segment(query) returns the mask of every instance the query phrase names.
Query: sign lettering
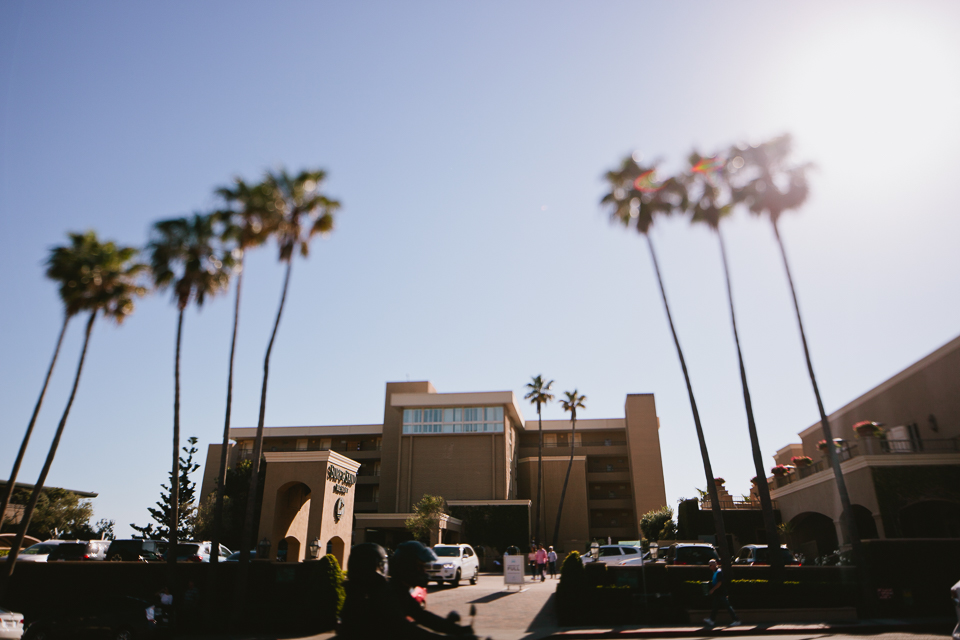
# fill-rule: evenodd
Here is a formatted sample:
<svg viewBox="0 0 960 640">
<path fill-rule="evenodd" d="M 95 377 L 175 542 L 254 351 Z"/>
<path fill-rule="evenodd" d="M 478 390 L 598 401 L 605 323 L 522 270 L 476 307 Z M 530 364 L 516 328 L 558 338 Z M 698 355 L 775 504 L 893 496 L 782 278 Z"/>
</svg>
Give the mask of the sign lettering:
<svg viewBox="0 0 960 640">
<path fill-rule="evenodd" d="M 357 479 L 355 475 L 332 465 L 328 465 L 327 470 L 327 478 L 335 483 L 333 489 L 335 493 L 342 494 L 348 493 L 350 487 L 356 483 Z"/>
</svg>

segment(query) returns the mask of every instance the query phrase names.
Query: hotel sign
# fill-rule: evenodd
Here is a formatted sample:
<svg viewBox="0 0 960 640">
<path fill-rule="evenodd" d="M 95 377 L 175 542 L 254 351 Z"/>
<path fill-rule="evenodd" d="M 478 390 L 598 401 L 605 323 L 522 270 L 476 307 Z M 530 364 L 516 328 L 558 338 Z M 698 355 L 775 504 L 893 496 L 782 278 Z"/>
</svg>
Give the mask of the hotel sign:
<svg viewBox="0 0 960 640">
<path fill-rule="evenodd" d="M 327 478 L 335 483 L 333 489 L 335 493 L 342 494 L 348 493 L 350 487 L 356 483 L 357 477 L 353 474 L 331 465 L 327 466 Z"/>
</svg>

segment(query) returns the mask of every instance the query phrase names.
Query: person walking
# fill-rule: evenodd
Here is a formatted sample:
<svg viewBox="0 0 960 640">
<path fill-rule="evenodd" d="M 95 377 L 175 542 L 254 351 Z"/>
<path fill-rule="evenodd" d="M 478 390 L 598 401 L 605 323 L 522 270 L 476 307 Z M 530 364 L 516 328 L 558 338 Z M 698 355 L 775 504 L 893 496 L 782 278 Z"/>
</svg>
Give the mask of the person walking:
<svg viewBox="0 0 960 640">
<path fill-rule="evenodd" d="M 537 576 L 541 582 L 545 581 L 546 566 L 547 560 L 547 553 L 542 544 L 539 544 L 535 555 Z"/>
<path fill-rule="evenodd" d="M 549 566 L 549 570 L 551 578 L 555 578 L 556 576 L 557 553 L 555 551 L 553 546 L 550 546 L 548 551 L 547 558 Z"/>
<path fill-rule="evenodd" d="M 719 608 L 722 606 L 728 610 L 732 618 L 731 627 L 740 625 L 741 622 L 729 601 L 726 590 L 726 582 L 723 573 L 716 560 L 712 559 L 709 562 L 709 567 L 712 573 L 708 594 L 712 599 L 712 612 L 710 617 L 703 620 L 710 627 L 715 626 Z"/>
</svg>

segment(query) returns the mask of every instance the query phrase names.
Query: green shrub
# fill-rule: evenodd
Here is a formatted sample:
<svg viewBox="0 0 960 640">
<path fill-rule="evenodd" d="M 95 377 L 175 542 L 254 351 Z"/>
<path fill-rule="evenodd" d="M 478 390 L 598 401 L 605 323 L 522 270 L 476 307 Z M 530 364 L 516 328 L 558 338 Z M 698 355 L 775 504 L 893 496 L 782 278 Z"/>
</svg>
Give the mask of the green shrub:
<svg viewBox="0 0 960 640">
<path fill-rule="evenodd" d="M 317 562 L 317 575 L 316 590 L 317 598 L 316 602 L 319 630 L 324 631 L 334 629 L 337 623 L 337 618 L 342 608 L 345 598 L 345 592 L 343 584 L 343 573 L 335 556 L 327 554 Z"/>
<path fill-rule="evenodd" d="M 566 557 L 562 565 L 556 598 L 558 622 L 562 625 L 577 625 L 581 620 L 583 598 L 586 590 L 586 580 L 584 567 L 581 560 L 580 555 L 577 551 L 572 551 Z"/>
</svg>

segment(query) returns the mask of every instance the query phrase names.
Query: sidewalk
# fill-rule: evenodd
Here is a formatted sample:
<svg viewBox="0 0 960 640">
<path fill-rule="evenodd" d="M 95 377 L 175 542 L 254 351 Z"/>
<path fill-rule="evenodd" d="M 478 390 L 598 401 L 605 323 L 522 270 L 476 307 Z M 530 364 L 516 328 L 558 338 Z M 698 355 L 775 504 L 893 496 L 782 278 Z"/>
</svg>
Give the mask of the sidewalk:
<svg viewBox="0 0 960 640">
<path fill-rule="evenodd" d="M 584 627 L 561 629 L 546 637 L 567 640 L 597 640 L 611 638 L 674 638 L 697 637 L 733 637 L 757 635 L 873 635 L 887 633 L 908 633 L 940 635 L 949 637 L 957 622 L 951 618 L 929 618 L 925 619 L 879 619 L 829 623 L 808 623 L 748 624 L 732 627 L 718 625 L 712 628 L 704 626 L 666 627 L 631 627 L 627 626 L 608 628 Z"/>
</svg>

